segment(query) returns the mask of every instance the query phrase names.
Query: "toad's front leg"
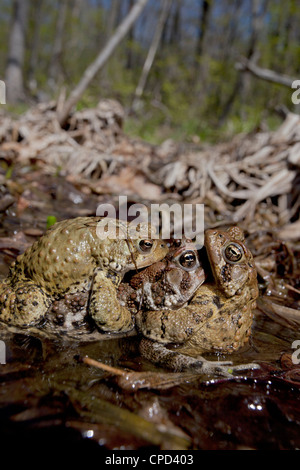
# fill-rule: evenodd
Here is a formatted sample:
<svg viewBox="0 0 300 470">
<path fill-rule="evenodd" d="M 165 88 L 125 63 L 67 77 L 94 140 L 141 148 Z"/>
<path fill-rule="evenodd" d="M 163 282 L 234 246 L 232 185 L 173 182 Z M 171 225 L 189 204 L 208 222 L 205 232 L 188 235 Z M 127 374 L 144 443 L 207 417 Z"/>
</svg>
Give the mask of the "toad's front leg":
<svg viewBox="0 0 300 470">
<path fill-rule="evenodd" d="M 112 278 L 107 277 L 107 273 L 99 269 L 95 271 L 89 301 L 89 314 L 99 328 L 104 331 L 113 333 L 126 332 L 132 330 L 134 326 L 134 321 L 131 312 L 126 308 L 120 305 L 117 295 L 117 289 L 121 279 L 120 277 L 116 275 Z"/>
</svg>

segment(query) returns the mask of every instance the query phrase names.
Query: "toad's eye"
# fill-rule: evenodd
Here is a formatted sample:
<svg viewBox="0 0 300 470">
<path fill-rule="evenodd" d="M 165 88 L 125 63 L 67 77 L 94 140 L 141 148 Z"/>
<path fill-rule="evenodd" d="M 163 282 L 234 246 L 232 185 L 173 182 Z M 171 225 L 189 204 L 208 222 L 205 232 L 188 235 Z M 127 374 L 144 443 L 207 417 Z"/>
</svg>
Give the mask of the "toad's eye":
<svg viewBox="0 0 300 470">
<path fill-rule="evenodd" d="M 234 263 L 240 261 L 243 255 L 243 250 L 241 246 L 235 243 L 231 243 L 227 245 L 224 250 L 224 254 L 225 260 L 231 263 Z"/>
<path fill-rule="evenodd" d="M 179 261 L 180 265 L 184 268 L 190 269 L 196 266 L 197 262 L 197 258 L 195 253 L 192 251 L 186 251 L 180 256 Z"/>
<path fill-rule="evenodd" d="M 139 250 L 144 253 L 149 253 L 151 250 L 153 246 L 153 240 L 147 239 L 143 240 L 142 239 L 139 243 Z"/>
</svg>

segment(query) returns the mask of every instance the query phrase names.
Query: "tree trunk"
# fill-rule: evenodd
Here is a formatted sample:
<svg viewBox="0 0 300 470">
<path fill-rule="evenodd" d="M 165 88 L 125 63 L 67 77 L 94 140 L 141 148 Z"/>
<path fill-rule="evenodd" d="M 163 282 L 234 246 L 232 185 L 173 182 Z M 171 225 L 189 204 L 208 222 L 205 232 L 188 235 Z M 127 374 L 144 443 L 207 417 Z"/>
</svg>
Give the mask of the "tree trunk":
<svg viewBox="0 0 300 470">
<path fill-rule="evenodd" d="M 33 30 L 33 37 L 31 42 L 30 51 L 29 65 L 28 74 L 28 86 L 31 92 L 31 93 L 35 92 L 37 88 L 36 75 L 36 70 L 38 63 L 39 49 L 39 45 L 40 29 L 42 17 L 42 10 L 43 0 L 39 0 L 38 2 L 35 2 L 34 8 L 32 12 L 34 29 Z"/>
<path fill-rule="evenodd" d="M 140 77 L 138 85 L 136 89 L 132 105 L 132 109 L 135 110 L 143 93 L 147 79 L 155 57 L 160 41 L 165 23 L 170 10 L 172 4 L 172 0 L 164 0 L 161 12 L 154 35 L 149 49 L 148 54 L 143 67 L 142 73 Z"/>
<path fill-rule="evenodd" d="M 107 13 L 107 16 L 105 20 L 106 24 L 105 36 L 105 40 L 108 41 L 111 36 L 112 36 L 117 24 L 121 21 L 121 13 L 120 11 L 122 7 L 120 0 L 111 0 L 111 5 Z M 108 70 L 107 65 L 102 67 L 101 80 L 101 87 L 105 90 L 110 90 L 110 82 Z"/>
<path fill-rule="evenodd" d="M 8 53 L 5 77 L 7 92 L 7 103 L 16 103 L 25 99 L 23 76 L 24 55 L 25 47 L 25 32 L 27 24 L 28 0 L 13 0 L 12 23 L 10 32 Z"/>
<path fill-rule="evenodd" d="M 112 0 L 111 3 L 110 9 L 108 14 L 106 34 L 107 40 L 111 37 L 118 21 L 120 6 L 119 0 Z"/>
<path fill-rule="evenodd" d="M 119 26 L 104 48 L 99 54 L 95 60 L 85 71 L 83 77 L 75 88 L 71 93 L 62 110 L 58 117 L 60 125 L 64 125 L 68 117 L 71 110 L 76 104 L 99 70 L 101 69 L 111 56 L 117 47 L 126 35 L 144 9 L 148 1 L 149 0 L 137 0 L 137 1 L 132 9 Z"/>
<path fill-rule="evenodd" d="M 201 57 L 203 50 L 203 43 L 208 21 L 210 8 L 212 3 L 211 0 L 202 0 L 202 5 L 199 23 L 198 36 L 196 48 L 196 57 L 198 60 L 200 56 Z"/>
<path fill-rule="evenodd" d="M 258 52 L 258 48 L 257 46 L 263 30 L 264 25 L 263 21 L 263 17 L 267 7 L 268 0 L 264 0 L 262 4 L 260 0 L 251 0 L 251 23 L 252 29 L 249 42 L 246 53 L 246 62 L 250 64 L 255 62 Z M 249 77 L 245 74 L 238 73 L 236 80 L 231 93 L 224 104 L 223 109 L 218 121 L 218 126 L 222 125 L 229 114 L 237 96 L 241 96 L 241 108 L 243 107 L 244 97 L 249 95 L 250 86 Z M 241 67 L 236 67 L 237 70 L 242 70 Z M 246 68 L 242 71 L 247 72 Z"/>
<path fill-rule="evenodd" d="M 179 44 L 181 40 L 181 0 L 176 0 L 175 5 L 175 10 L 173 16 L 173 20 L 171 29 L 170 34 L 170 44 L 173 45 L 175 44 L 179 46 Z"/>
<path fill-rule="evenodd" d="M 59 8 L 57 14 L 56 28 L 52 55 L 49 70 L 49 74 L 48 83 L 53 91 L 57 88 L 57 83 L 59 79 L 62 75 L 62 63 L 61 65 L 63 46 L 63 37 L 65 26 L 67 12 L 67 8 L 68 4 L 67 0 L 62 0 L 59 4 Z"/>
<path fill-rule="evenodd" d="M 134 37 L 134 28 L 131 28 L 131 29 L 128 34 L 128 43 L 126 53 L 126 63 L 125 67 L 129 70 L 133 68 L 133 59 L 132 48 L 132 44 Z M 133 0 L 130 0 L 129 5 L 129 12 L 131 8 L 132 9 L 133 4 Z"/>
</svg>

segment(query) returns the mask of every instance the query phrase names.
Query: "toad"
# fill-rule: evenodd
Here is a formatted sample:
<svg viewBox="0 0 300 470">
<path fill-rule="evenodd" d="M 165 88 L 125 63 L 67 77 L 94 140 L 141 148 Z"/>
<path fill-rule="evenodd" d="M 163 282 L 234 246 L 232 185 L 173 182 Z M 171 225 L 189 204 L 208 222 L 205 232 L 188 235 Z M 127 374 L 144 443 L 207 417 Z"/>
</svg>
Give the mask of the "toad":
<svg viewBox="0 0 300 470">
<path fill-rule="evenodd" d="M 120 284 L 115 286 L 118 300 L 125 312 L 130 311 L 134 318 L 139 309 L 168 308 L 174 306 L 179 307 L 189 300 L 200 284 L 204 282 L 205 278 L 204 270 L 200 262 L 198 254 L 190 240 L 173 240 L 169 246 L 171 246 L 165 258 L 135 273 L 127 273 Z M 91 341 L 103 339 L 105 337 L 95 330 L 89 316 L 89 291 L 85 289 L 74 293 L 68 292 L 54 300 L 46 314 L 42 325 L 44 332 L 54 336 L 62 335 L 71 339 L 78 339 L 82 341 Z M 137 331 L 131 331 L 133 335 Z"/>
<path fill-rule="evenodd" d="M 10 326 L 24 328 L 35 327 L 46 330 L 48 326 L 51 331 L 71 331 L 80 328 L 81 322 L 89 326 L 88 331 L 99 329 L 105 332 L 128 332 L 134 327 L 134 320 L 130 311 L 119 303 L 117 296 L 117 289 L 125 273 L 130 270 L 145 267 L 163 258 L 168 251 L 167 245 L 154 237 L 152 227 L 140 225 L 134 233 L 140 232 L 140 236 L 131 237 L 132 224 L 114 219 L 105 219 L 110 228 L 115 228 L 114 236 L 105 235 L 99 236 L 99 224 L 105 220 L 99 217 L 81 217 L 59 222 L 54 225 L 38 240 L 12 263 L 8 277 L 0 283 L 0 321 Z M 52 309 L 53 304 L 66 296 L 77 297 L 88 298 L 88 320 L 80 315 L 67 315 L 63 320 L 55 316 L 55 309 Z M 54 316 L 48 323 L 48 314 L 50 310 Z"/>
<path fill-rule="evenodd" d="M 131 276 L 127 282 L 123 282 L 119 285 L 118 292 L 118 297 L 121 303 L 135 313 L 141 310 L 159 310 L 177 308 L 182 306 L 191 299 L 196 290 L 205 280 L 205 272 L 194 244 L 191 239 L 184 238 L 179 240 L 169 240 L 170 249 L 165 258 L 142 270 L 138 273 Z"/>
<path fill-rule="evenodd" d="M 253 312 L 258 294 L 257 276 L 252 255 L 245 245 L 243 233 L 238 227 L 232 227 L 226 231 L 214 230 L 207 230 L 205 234 L 205 248 L 213 277 L 198 288 L 190 301 L 176 310 L 174 302 L 171 310 L 166 308 L 166 303 L 163 309 L 141 310 L 137 313 L 136 320 L 137 327 L 144 337 L 141 341 L 140 348 L 143 356 L 156 363 L 175 369 L 183 369 L 189 367 L 196 367 L 208 373 L 215 372 L 226 375 L 230 362 L 217 362 L 205 360 L 201 355 L 205 353 L 217 352 L 222 353 L 231 353 L 242 347 L 249 339 L 253 317 Z M 234 371 L 258 366 L 252 363 L 233 367 Z M 170 283 L 177 278 L 168 277 Z M 155 298 L 156 289 L 152 289 L 152 294 Z M 156 299 L 152 298 L 152 305 L 156 304 Z M 156 266 L 151 266 L 152 273 Z"/>
</svg>

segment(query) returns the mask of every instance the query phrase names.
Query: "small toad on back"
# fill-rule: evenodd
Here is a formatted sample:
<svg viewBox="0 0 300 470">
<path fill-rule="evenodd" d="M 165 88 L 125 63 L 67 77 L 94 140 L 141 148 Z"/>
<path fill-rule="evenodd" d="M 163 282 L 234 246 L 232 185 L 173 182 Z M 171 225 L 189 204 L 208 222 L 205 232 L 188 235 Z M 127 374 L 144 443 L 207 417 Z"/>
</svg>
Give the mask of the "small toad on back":
<svg viewBox="0 0 300 470">
<path fill-rule="evenodd" d="M 170 243 L 170 248 L 169 252 L 164 259 L 151 265 L 140 272 L 132 276 L 128 283 L 122 283 L 119 287 L 119 298 L 122 304 L 128 306 L 132 312 L 137 313 L 140 309 L 144 311 L 178 308 L 182 306 L 191 299 L 193 295 L 199 287 L 205 280 L 205 273 L 201 262 L 192 240 L 183 238 L 182 240 L 172 240 Z"/>
</svg>

